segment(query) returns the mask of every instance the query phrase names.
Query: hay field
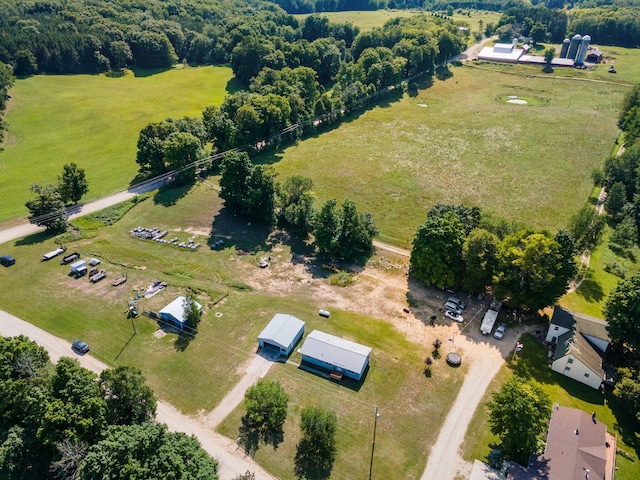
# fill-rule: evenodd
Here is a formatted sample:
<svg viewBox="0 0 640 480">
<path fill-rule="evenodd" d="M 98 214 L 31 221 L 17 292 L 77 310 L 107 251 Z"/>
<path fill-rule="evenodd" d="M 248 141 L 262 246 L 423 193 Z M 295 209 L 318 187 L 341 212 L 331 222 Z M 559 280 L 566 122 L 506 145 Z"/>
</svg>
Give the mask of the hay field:
<svg viewBox="0 0 640 480">
<path fill-rule="evenodd" d="M 288 148 L 276 155 L 262 157 L 262 161 L 273 164 L 282 178 L 296 173 L 313 178 L 318 200 L 352 198 L 364 210 L 371 211 L 381 232 L 381 240 L 409 247 L 416 228 L 422 222 L 429 207 L 438 202 L 478 205 L 486 212 L 527 223 L 533 227 L 556 230 L 565 226 L 571 214 L 583 204 L 592 191 L 591 170 L 603 164 L 618 135 L 616 123 L 619 104 L 628 85 L 581 81 L 569 78 L 532 77 L 540 73 L 540 67 L 500 66 L 485 65 L 481 68 L 465 66 L 451 68 L 452 77 L 442 81 L 435 79 L 433 85 L 413 96 L 406 95 L 399 101 L 374 108 L 332 130 Z M 510 95 L 527 100 L 527 106 L 506 103 Z"/>
</svg>

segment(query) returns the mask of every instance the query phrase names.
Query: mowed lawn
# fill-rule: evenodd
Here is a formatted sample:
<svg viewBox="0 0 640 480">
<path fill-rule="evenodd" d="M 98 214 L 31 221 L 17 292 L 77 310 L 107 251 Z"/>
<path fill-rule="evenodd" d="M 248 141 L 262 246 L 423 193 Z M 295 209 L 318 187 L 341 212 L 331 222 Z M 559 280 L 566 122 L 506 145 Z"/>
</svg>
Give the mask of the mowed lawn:
<svg viewBox="0 0 640 480">
<path fill-rule="evenodd" d="M 488 389 L 483 401 L 476 411 L 468 429 L 461 451 L 463 458 L 471 462 L 475 458 L 486 461 L 492 445 L 500 439 L 491 434 L 488 423 L 488 412 L 486 408 L 486 402 L 490 401 L 492 393 L 498 391 L 503 384 L 514 375 L 518 375 L 539 386 L 546 392 L 552 403 L 557 403 L 563 406 L 579 409 L 589 413 L 596 411 L 597 418 L 607 425 L 608 432 L 616 434 L 618 453 L 616 457 L 616 480 L 632 480 L 640 478 L 640 460 L 633 446 L 636 441 L 634 437 L 636 433 L 630 428 L 634 423 L 620 408 L 609 388 L 604 394 L 551 370 L 547 365 L 547 349 L 530 335 L 525 335 L 522 339 L 525 348 L 502 368 Z M 621 451 L 626 453 L 621 455 Z"/>
<path fill-rule="evenodd" d="M 36 76 L 17 80 L 10 92 L 11 99 L 6 119 L 8 133 L 4 148 L 0 153 L 0 190 L 3 196 L 0 206 L 0 221 L 29 214 L 23 203 L 32 196 L 28 188 L 34 183 L 56 183 L 64 164 L 74 162 L 88 173 L 89 191 L 83 201 L 126 189 L 137 174 L 136 145 L 140 130 L 150 122 L 162 121 L 168 117 L 199 116 L 206 105 L 221 103 L 225 95 L 234 89 L 231 68 L 209 66 L 194 68 L 177 68 L 170 71 L 129 73 L 122 77 L 109 77 L 101 75 Z"/>
<path fill-rule="evenodd" d="M 364 478 L 367 474 L 375 405 L 380 411 L 374 468 L 379 478 L 419 478 L 425 466 L 428 452 L 461 385 L 466 369 L 448 367 L 443 358 L 434 362 L 432 378 L 423 376 L 425 348 L 398 332 L 388 321 L 334 308 L 330 320 L 317 316 L 319 302 L 305 278 L 297 279 L 301 287 L 272 294 L 248 286 L 250 276 L 274 275 L 273 283 L 281 278 L 271 269 L 292 267 L 290 277 L 297 278 L 289 246 L 271 243 L 264 228 L 240 221 L 224 211 L 220 199 L 208 183 L 193 188 L 168 190 L 139 203 L 114 225 L 89 233 L 87 238 L 73 242 L 65 240 L 69 252 L 78 251 L 84 259 L 94 256 L 102 260 L 100 267 L 108 272 L 107 279 L 94 285 L 85 277 L 76 280 L 68 275 L 69 267 L 60 264 L 60 257 L 41 263 L 42 255 L 56 247 L 54 240 L 41 233 L 2 245 L 3 252 L 17 258 L 15 266 L 0 269 L 0 304 L 2 308 L 70 342 L 79 337 L 91 345 L 91 354 L 111 365 L 132 365 L 141 368 L 158 396 L 188 414 L 203 414 L 213 409 L 242 376 L 257 347 L 257 336 L 276 312 L 292 314 L 305 321 L 307 333 L 316 328 L 373 347 L 371 366 L 362 385 L 352 389 L 301 371 L 291 364 L 275 365 L 267 377 L 281 381 L 291 399 L 284 443 L 276 450 L 262 444 L 255 458 L 282 478 L 292 478 L 300 410 L 309 404 L 334 410 L 339 417 L 338 454 L 332 479 Z M 195 291 L 205 310 L 197 338 L 181 349 L 174 334 L 159 335 L 157 323 L 143 315 L 132 321 L 126 315 L 129 301 L 156 279 L 169 283 L 167 288 L 151 298 L 142 299 L 139 306 L 156 312 L 189 287 Z M 134 238 L 128 232 L 139 225 L 169 231 L 167 237 L 192 238 L 203 246 L 194 251 Z M 225 424 L 225 433 L 236 439 L 240 409 Z M 211 250 L 206 244 L 213 228 L 213 237 L 227 239 L 222 250 Z M 269 253 L 272 267 L 264 271 L 257 267 L 258 258 Z M 120 287 L 111 286 L 111 281 L 125 272 L 129 280 Z M 327 285 L 322 290 L 334 288 L 338 295 L 347 290 Z M 258 253 L 238 256 L 237 249 Z M 291 358 L 299 362 L 299 353 Z"/>
<path fill-rule="evenodd" d="M 272 155 L 264 155 L 260 160 L 274 165 L 281 178 L 298 173 L 313 179 L 318 200 L 352 198 L 362 210 L 371 211 L 381 232 L 381 240 L 409 247 L 417 226 L 423 222 L 428 208 L 439 202 L 480 206 L 487 213 L 523 222 L 532 227 L 556 230 L 565 226 L 569 218 L 587 199 L 592 189 L 591 170 L 601 166 L 619 134 L 616 123 L 620 102 L 630 85 L 563 79 L 529 77 L 541 73 L 539 67 L 485 65 L 481 68 L 464 66 L 451 68 L 451 78 L 433 81 L 433 85 L 411 96 L 379 106 L 346 121 L 340 126 Z M 526 105 L 508 104 L 509 95 L 528 101 Z"/>
</svg>

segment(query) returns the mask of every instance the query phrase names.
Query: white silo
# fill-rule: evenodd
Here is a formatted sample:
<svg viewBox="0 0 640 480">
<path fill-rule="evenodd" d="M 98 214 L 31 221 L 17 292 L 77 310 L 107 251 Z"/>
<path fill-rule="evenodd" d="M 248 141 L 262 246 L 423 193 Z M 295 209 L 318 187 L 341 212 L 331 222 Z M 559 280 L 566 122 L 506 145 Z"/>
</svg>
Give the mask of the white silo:
<svg viewBox="0 0 640 480">
<path fill-rule="evenodd" d="M 576 58 L 576 62 L 575 63 L 579 65 L 583 64 L 587 54 L 589 45 L 591 40 L 591 38 L 589 35 L 585 35 L 582 39 L 580 48 Z"/>
<path fill-rule="evenodd" d="M 565 38 L 562 43 L 561 51 L 560 54 L 560 58 L 566 58 L 568 52 L 570 41 L 568 38 Z"/>
<path fill-rule="evenodd" d="M 567 58 L 575 60 L 577 53 L 579 49 L 582 38 L 580 34 L 576 34 L 571 40 L 567 56 Z"/>
<path fill-rule="evenodd" d="M 517 48 L 518 40 L 517 38 L 513 38 L 512 41 L 512 49 L 516 49 Z"/>
</svg>

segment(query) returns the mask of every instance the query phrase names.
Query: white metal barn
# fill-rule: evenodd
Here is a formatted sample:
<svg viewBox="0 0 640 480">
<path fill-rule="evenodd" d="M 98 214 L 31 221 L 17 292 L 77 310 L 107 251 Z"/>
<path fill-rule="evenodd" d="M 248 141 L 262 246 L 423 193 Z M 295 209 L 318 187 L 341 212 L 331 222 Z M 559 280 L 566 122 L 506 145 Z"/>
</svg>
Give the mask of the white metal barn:
<svg viewBox="0 0 640 480">
<path fill-rule="evenodd" d="M 314 330 L 309 334 L 300 350 L 303 362 L 331 371 L 331 378 L 340 379 L 343 375 L 359 381 L 362 377 L 368 365 L 372 348 L 320 331 Z"/>
<path fill-rule="evenodd" d="M 259 348 L 274 348 L 278 349 L 281 355 L 288 356 L 301 338 L 304 332 L 304 327 L 305 323 L 292 315 L 277 313 L 258 336 Z"/>
</svg>

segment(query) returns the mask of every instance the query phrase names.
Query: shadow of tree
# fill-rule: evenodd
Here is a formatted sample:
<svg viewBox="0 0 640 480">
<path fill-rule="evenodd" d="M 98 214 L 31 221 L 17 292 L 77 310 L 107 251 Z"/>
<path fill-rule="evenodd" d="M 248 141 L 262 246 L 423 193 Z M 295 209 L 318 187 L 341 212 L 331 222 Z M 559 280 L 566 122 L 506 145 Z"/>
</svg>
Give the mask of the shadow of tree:
<svg viewBox="0 0 640 480">
<path fill-rule="evenodd" d="M 582 297 L 586 300 L 591 303 L 596 303 L 601 302 L 604 297 L 604 291 L 601 284 L 595 279 L 592 270 L 588 270 L 585 274 L 584 278 L 580 286 L 576 291 L 577 294 Z"/>
<path fill-rule="evenodd" d="M 269 237 L 272 231 L 271 226 L 266 224 L 252 219 L 248 219 L 235 214 L 226 207 L 222 207 L 218 212 L 214 218 L 208 243 L 212 248 L 235 248 L 240 254 L 245 253 L 270 252 L 273 248 L 275 240 Z M 224 241 L 219 247 L 212 247 L 219 240 Z"/>
<path fill-rule="evenodd" d="M 241 421 L 241 425 L 239 428 L 238 444 L 244 449 L 245 454 L 252 456 L 257 452 L 261 442 L 267 445 L 271 445 L 276 451 L 284 440 L 284 431 L 280 428 L 276 430 L 270 430 L 251 424 L 246 416 L 244 416 Z"/>
<path fill-rule="evenodd" d="M 183 332 L 178 333 L 177 337 L 174 343 L 174 347 L 176 351 L 183 352 L 195 338 L 195 334 L 191 334 L 183 331 Z"/>
<path fill-rule="evenodd" d="M 309 480 L 323 480 L 328 479 L 331 475 L 335 454 L 332 455 L 317 451 L 311 443 L 307 439 L 302 439 L 298 444 L 294 462 L 294 472 L 297 478 Z"/>
<path fill-rule="evenodd" d="M 441 66 L 437 68 L 436 69 L 436 73 L 435 75 L 438 80 L 443 81 L 449 79 L 453 77 L 453 74 L 446 64 L 445 66 Z"/>
<path fill-rule="evenodd" d="M 42 243 L 58 235 L 61 232 L 54 232 L 45 230 L 40 232 L 32 234 L 16 240 L 15 245 L 18 246 L 24 246 L 37 244 Z"/>
<path fill-rule="evenodd" d="M 153 198 L 154 204 L 169 207 L 174 205 L 189 193 L 195 182 L 190 182 L 188 183 L 177 186 L 173 184 L 161 187 L 158 192 Z"/>
</svg>

